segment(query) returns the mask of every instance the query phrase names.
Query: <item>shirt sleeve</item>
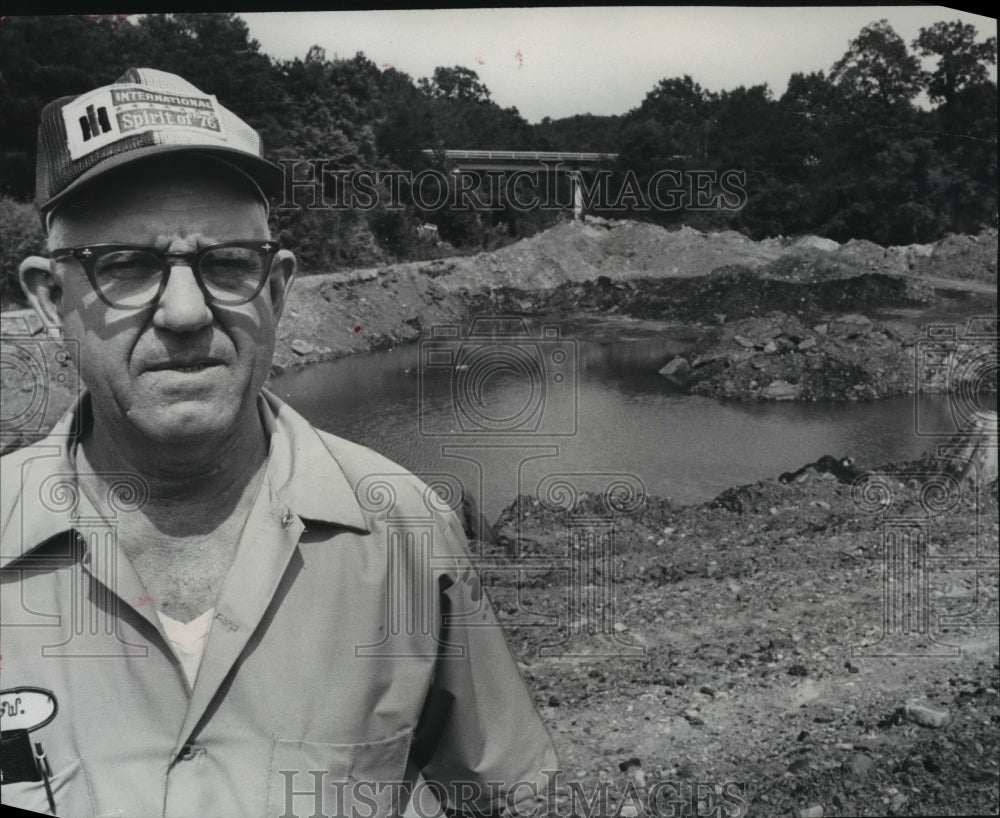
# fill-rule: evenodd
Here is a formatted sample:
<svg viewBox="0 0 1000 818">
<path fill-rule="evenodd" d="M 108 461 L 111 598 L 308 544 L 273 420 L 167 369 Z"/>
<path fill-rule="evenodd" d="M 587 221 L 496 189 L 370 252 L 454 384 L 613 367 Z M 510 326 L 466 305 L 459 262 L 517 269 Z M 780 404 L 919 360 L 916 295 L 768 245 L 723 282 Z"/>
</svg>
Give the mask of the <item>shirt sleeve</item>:
<svg viewBox="0 0 1000 818">
<path fill-rule="evenodd" d="M 448 813 L 488 815 L 522 811 L 534 805 L 537 796 L 545 796 L 549 777 L 559 766 L 552 740 L 535 707 L 472 562 L 463 533 L 454 515 L 449 516 L 443 533 L 455 558 L 455 570 L 442 572 L 437 578 L 441 603 L 441 628 L 435 677 L 414 738 L 412 757 Z"/>
</svg>

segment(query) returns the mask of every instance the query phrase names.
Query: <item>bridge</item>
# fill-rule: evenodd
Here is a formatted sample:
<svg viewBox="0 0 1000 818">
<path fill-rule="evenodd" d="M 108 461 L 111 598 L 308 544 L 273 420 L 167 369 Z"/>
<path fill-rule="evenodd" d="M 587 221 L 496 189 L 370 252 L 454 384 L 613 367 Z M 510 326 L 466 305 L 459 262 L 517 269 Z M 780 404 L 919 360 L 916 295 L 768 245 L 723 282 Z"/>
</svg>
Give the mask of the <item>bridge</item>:
<svg viewBox="0 0 1000 818">
<path fill-rule="evenodd" d="M 521 170 L 533 171 L 544 168 L 544 163 L 552 164 L 559 163 L 567 166 L 565 170 L 577 170 L 594 169 L 614 162 L 618 157 L 617 153 L 546 151 L 459 150 L 449 149 L 438 151 L 427 149 L 422 152 L 429 157 L 442 156 L 458 169 L 479 170 L 503 169 L 512 171 Z"/>
<path fill-rule="evenodd" d="M 423 153 L 429 157 L 444 157 L 457 171 L 464 170 L 482 171 L 501 170 L 510 172 L 551 170 L 566 173 L 571 183 L 574 218 L 578 220 L 583 216 L 583 201 L 580 185 L 582 172 L 596 170 L 613 163 L 618 157 L 617 153 L 551 151 L 464 150 L 460 149 L 431 150 L 426 148 Z"/>
</svg>

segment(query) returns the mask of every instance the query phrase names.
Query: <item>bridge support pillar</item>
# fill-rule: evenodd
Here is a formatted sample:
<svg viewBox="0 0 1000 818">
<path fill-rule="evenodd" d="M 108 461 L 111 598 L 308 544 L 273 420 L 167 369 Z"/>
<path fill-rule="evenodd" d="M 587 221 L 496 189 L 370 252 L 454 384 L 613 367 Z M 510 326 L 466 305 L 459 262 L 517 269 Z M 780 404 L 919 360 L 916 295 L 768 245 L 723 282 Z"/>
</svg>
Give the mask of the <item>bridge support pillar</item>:
<svg viewBox="0 0 1000 818">
<path fill-rule="evenodd" d="M 581 175 L 579 171 L 570 171 L 568 175 L 571 185 L 573 208 L 573 214 L 574 220 L 579 221 L 583 219 L 583 199 L 581 185 Z"/>
</svg>

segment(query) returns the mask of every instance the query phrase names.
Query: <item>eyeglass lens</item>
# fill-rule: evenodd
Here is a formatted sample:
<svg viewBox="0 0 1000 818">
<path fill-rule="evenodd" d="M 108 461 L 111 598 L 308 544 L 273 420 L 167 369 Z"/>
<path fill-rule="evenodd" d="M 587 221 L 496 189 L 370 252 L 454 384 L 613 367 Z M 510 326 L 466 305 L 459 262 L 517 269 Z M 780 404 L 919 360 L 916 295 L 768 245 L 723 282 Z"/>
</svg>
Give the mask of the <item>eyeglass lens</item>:
<svg viewBox="0 0 1000 818">
<path fill-rule="evenodd" d="M 155 297 L 168 267 L 159 256 L 144 250 L 128 249 L 108 252 L 96 260 L 94 267 L 94 278 L 103 295 L 111 301 L 122 306 L 140 306 L 151 302 Z M 257 250 L 239 247 L 220 247 L 202 254 L 198 271 L 206 289 L 213 299 L 221 303 L 243 301 L 253 294 L 262 278 L 263 258 Z"/>
</svg>

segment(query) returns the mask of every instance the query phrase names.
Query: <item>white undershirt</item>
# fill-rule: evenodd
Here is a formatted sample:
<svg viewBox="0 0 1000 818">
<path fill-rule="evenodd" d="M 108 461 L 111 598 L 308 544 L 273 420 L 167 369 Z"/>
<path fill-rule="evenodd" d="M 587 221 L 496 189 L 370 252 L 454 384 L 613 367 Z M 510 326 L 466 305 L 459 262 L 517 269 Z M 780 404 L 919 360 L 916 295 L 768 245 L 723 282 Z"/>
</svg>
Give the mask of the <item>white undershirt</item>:
<svg viewBox="0 0 1000 818">
<path fill-rule="evenodd" d="M 194 686 L 214 616 L 214 606 L 190 622 L 184 623 L 170 617 L 158 609 L 156 611 L 172 649 L 180 662 L 191 687 Z"/>
</svg>

